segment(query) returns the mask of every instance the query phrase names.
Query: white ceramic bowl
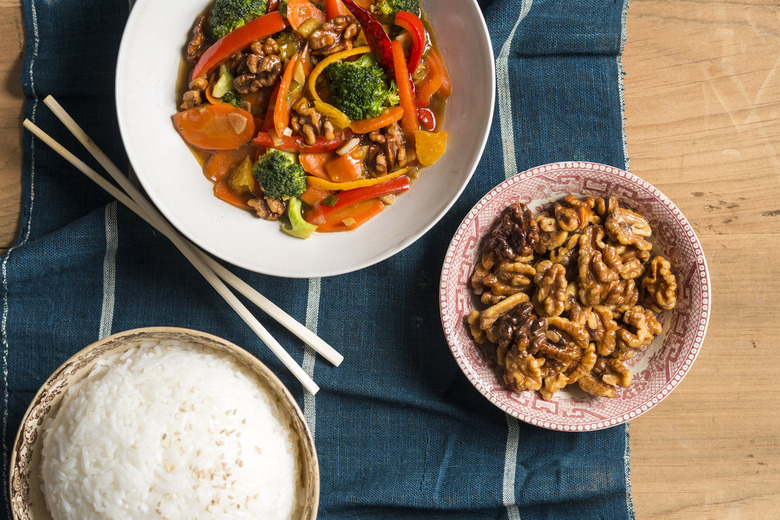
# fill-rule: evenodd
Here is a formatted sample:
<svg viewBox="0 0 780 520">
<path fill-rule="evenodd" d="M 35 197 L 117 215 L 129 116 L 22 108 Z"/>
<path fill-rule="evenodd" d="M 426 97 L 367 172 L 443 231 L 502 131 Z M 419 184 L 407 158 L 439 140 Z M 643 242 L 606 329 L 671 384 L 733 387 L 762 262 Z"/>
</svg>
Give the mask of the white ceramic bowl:
<svg viewBox="0 0 780 520">
<path fill-rule="evenodd" d="M 489 401 L 516 418 L 544 428 L 567 431 L 583 431 L 603 429 L 631 420 L 655 406 L 675 388 L 690 369 L 703 343 L 711 310 L 711 291 L 708 271 L 702 248 L 690 224 L 676 206 L 657 189 L 642 179 L 624 171 L 600 164 L 574 162 L 545 165 L 523 172 L 500 184 L 483 197 L 466 216 L 453 238 L 445 257 L 440 284 L 440 311 L 446 339 L 457 362 L 469 380 Z M 526 203 L 535 214 L 551 202 L 569 194 L 580 196 L 616 196 L 621 204 L 645 215 L 652 227 L 654 248 L 670 260 L 678 284 L 677 305 L 673 311 L 667 311 L 661 318 L 664 327 L 661 335 L 626 363 L 634 378 L 628 388 L 618 388 L 615 398 L 601 398 L 588 395 L 578 389 L 564 389 L 545 401 L 535 392 L 513 392 L 505 386 L 496 365 L 471 338 L 465 318 L 478 305 L 470 290 L 469 281 L 479 254 L 478 245 L 504 208 L 515 202 Z"/>
<path fill-rule="evenodd" d="M 494 61 L 488 32 L 476 0 L 422 0 L 421 4 L 429 19 L 452 81 L 453 89 L 445 116 L 444 128 L 450 135 L 445 155 L 417 179 L 410 190 L 373 220 L 353 231 L 333 234 L 318 234 L 307 240 L 294 239 L 282 233 L 278 224 L 258 219 L 217 199 L 196 160 L 173 128 L 171 117 L 177 110 L 175 93 L 181 58 L 194 20 L 208 5 L 208 0 L 138 0 L 134 5 L 121 42 L 116 75 L 116 96 L 119 126 L 126 150 L 136 175 L 154 204 L 178 230 L 203 249 L 232 264 L 260 273 L 293 278 L 327 276 L 351 272 L 384 260 L 408 246 L 430 229 L 452 206 L 473 174 L 483 151 L 492 119 L 495 87 Z"/>
<path fill-rule="evenodd" d="M 166 341 L 171 340 L 199 345 L 214 351 L 228 354 L 252 373 L 260 384 L 271 392 L 279 405 L 281 413 L 288 418 L 291 429 L 295 432 L 298 442 L 297 450 L 300 458 L 299 495 L 301 501 L 300 516 L 295 520 L 314 520 L 317 516 L 320 488 L 319 466 L 314 442 L 303 415 L 295 400 L 280 380 L 260 361 L 245 350 L 230 342 L 206 333 L 187 329 L 168 327 L 149 327 L 117 333 L 89 345 L 69 359 L 49 377 L 36 394 L 23 418 L 11 452 L 9 483 L 11 502 L 10 506 L 14 520 L 51 520 L 41 488 L 40 468 L 43 432 L 45 421 L 56 413 L 65 394 L 70 386 L 85 378 L 96 363 L 149 341 Z"/>
</svg>

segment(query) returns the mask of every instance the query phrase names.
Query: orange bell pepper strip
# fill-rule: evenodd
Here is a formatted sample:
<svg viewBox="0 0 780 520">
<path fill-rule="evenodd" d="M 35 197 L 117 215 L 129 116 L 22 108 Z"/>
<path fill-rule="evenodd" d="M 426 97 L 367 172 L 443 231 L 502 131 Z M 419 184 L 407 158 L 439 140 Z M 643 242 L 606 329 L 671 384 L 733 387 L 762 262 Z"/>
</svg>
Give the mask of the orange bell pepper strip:
<svg viewBox="0 0 780 520">
<path fill-rule="evenodd" d="M 251 114 L 243 110 L 226 103 L 202 105 L 178 112 L 172 116 L 174 126 L 183 139 L 192 146 L 204 150 L 229 150 L 238 148 L 250 141 L 255 131 L 255 123 Z"/>
<path fill-rule="evenodd" d="M 375 198 L 344 208 L 334 213 L 321 224 L 317 227 L 316 231 L 323 233 L 349 231 L 357 228 L 380 213 L 384 209 L 384 205 L 379 199 Z"/>
<path fill-rule="evenodd" d="M 403 109 L 404 113 L 401 119 L 401 125 L 407 138 L 413 139 L 415 133 L 419 128 L 419 122 L 417 114 L 417 108 L 414 97 L 413 85 L 407 67 L 402 45 L 400 41 L 395 40 L 391 43 L 395 73 L 395 77 L 399 95 L 400 105 Z"/>
<path fill-rule="evenodd" d="M 193 68 L 190 79 L 194 79 L 205 75 L 231 56 L 250 45 L 253 41 L 265 38 L 283 30 L 286 25 L 284 20 L 278 11 L 274 11 L 254 19 L 231 32 L 210 46 L 203 54 Z"/>
<path fill-rule="evenodd" d="M 350 129 L 357 134 L 366 134 L 389 125 L 400 120 L 404 114 L 404 110 L 399 105 L 386 108 L 380 115 L 372 118 L 354 121 L 350 124 Z"/>
<path fill-rule="evenodd" d="M 310 18 L 314 18 L 323 24 L 326 20 L 326 14 L 307 0 L 289 0 L 287 7 L 287 19 L 293 29 L 297 31 L 297 28 L 305 21 Z"/>
<path fill-rule="evenodd" d="M 348 191 L 371 187 L 382 184 L 390 180 L 403 176 L 411 170 L 411 167 L 403 168 L 382 176 L 374 178 L 367 178 L 344 182 L 337 182 L 315 177 L 307 177 L 308 184 L 322 189 L 337 191 Z"/>
<path fill-rule="evenodd" d="M 277 95 L 275 102 L 273 118 L 274 122 L 274 129 L 278 135 L 282 135 L 284 131 L 290 124 L 290 115 L 288 95 L 289 94 L 295 68 L 298 61 L 299 54 L 295 53 L 290 59 L 285 69 L 279 84 Z"/>
<path fill-rule="evenodd" d="M 346 7 L 341 0 L 326 0 L 326 14 L 328 21 L 339 16 L 351 16 L 351 13 Z"/>
<path fill-rule="evenodd" d="M 416 85 L 417 91 L 416 98 L 416 102 L 419 107 L 427 107 L 430 103 L 431 98 L 441 87 L 443 82 L 443 78 L 439 61 L 430 53 L 424 60 L 427 67 L 427 72 L 425 77 Z"/>
</svg>

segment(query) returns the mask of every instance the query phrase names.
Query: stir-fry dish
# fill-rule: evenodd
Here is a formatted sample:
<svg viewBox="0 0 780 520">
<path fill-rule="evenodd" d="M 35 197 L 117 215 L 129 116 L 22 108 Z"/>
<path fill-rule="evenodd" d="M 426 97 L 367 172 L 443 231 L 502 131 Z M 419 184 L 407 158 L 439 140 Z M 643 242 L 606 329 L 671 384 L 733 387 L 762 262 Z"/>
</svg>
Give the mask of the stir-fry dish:
<svg viewBox="0 0 780 520">
<path fill-rule="evenodd" d="M 214 183 L 214 195 L 265 220 L 282 222 L 282 231 L 299 238 L 308 238 L 314 232 L 339 232 L 357 228 L 381 212 L 398 195 L 408 190 L 422 168 L 434 164 L 444 152 L 448 134 L 441 129 L 446 102 L 451 90 L 449 76 L 416 0 L 217 0 L 195 22 L 185 53 L 187 73 L 180 97 L 180 109 L 173 117 L 174 127 L 200 160 L 206 177 Z"/>
</svg>

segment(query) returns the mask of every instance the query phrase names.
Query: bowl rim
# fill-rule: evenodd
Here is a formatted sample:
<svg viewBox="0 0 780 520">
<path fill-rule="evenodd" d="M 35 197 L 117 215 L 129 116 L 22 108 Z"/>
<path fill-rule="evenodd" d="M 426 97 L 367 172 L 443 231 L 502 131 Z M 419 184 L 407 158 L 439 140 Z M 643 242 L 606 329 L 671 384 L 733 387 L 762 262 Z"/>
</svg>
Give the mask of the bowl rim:
<svg viewBox="0 0 780 520">
<path fill-rule="evenodd" d="M 530 168 L 497 184 L 474 205 L 462 220 L 452 238 L 443 261 L 439 289 L 439 301 L 440 317 L 445 337 L 450 351 L 459 367 L 472 385 L 491 403 L 506 413 L 524 422 L 546 429 L 561 431 L 594 431 L 608 428 L 628 422 L 652 409 L 672 392 L 689 372 L 704 343 L 711 314 L 712 302 L 711 278 L 703 248 L 691 224 L 675 204 L 652 184 L 640 177 L 619 168 L 588 161 L 560 161 Z M 543 420 L 524 412 L 525 406 L 512 407 L 503 400 L 499 400 L 483 383 L 477 379 L 465 357 L 459 354 L 460 350 L 448 319 L 447 309 L 453 308 L 451 301 L 455 288 L 450 289 L 447 279 L 449 272 L 458 262 L 453 262 L 456 246 L 483 206 L 502 192 L 527 179 L 571 169 L 592 170 L 622 178 L 641 189 L 652 194 L 655 199 L 673 213 L 678 222 L 686 227 L 686 239 L 698 253 L 694 263 L 698 266 L 700 286 L 702 290 L 701 306 L 702 314 L 698 315 L 699 333 L 691 343 L 690 352 L 682 369 L 676 373 L 670 374 L 665 384 L 640 407 L 617 417 L 604 418 L 577 425 L 565 421 Z M 476 239 L 476 245 L 484 235 L 484 230 Z M 477 345 L 468 335 L 468 343 Z M 469 277 L 473 267 L 469 265 Z"/>
<path fill-rule="evenodd" d="M 256 255 L 250 259 L 240 253 L 222 250 L 207 234 L 188 236 L 184 229 L 193 230 L 181 215 L 172 210 L 169 203 L 164 203 L 148 175 L 136 175 L 151 202 L 179 233 L 206 252 L 237 267 L 261 274 L 286 278 L 306 278 L 335 276 L 355 272 L 386 260 L 408 248 L 431 230 L 451 209 L 460 197 L 476 171 L 486 146 L 491 130 L 496 100 L 496 84 L 495 57 L 488 27 L 477 0 L 462 0 L 478 25 L 480 46 L 486 50 L 484 65 L 487 71 L 485 105 L 490 108 L 485 111 L 484 130 L 480 140 L 474 140 L 474 156 L 464 163 L 467 174 L 460 177 L 460 184 L 449 199 L 423 223 L 403 239 L 393 236 L 391 246 L 377 246 L 378 251 L 329 265 L 309 262 L 306 266 L 292 268 L 285 264 L 270 264 L 258 265 Z M 129 72 L 128 57 L 131 35 L 146 4 L 150 4 L 153 0 L 137 0 L 131 11 L 120 42 L 116 70 L 114 89 L 116 99 L 115 108 L 120 134 L 131 165 L 142 165 L 143 150 L 138 150 L 131 138 L 129 116 L 130 106 L 122 92 L 127 81 Z M 398 231 L 399 226 L 383 226 L 392 234 Z M 445 130 L 448 123 L 445 117 Z M 343 247 L 342 243 L 335 247 Z"/>
<path fill-rule="evenodd" d="M 320 470 L 317 452 L 313 437 L 304 415 L 293 395 L 269 367 L 245 349 L 228 340 L 206 332 L 186 328 L 163 326 L 152 326 L 131 329 L 115 333 L 100 339 L 84 347 L 64 361 L 39 387 L 23 415 L 12 445 L 8 468 L 9 474 L 8 484 L 9 506 L 14 520 L 45 520 L 26 515 L 20 517 L 20 512 L 29 513 L 18 493 L 14 492 L 16 485 L 21 489 L 27 487 L 26 493 L 29 498 L 29 472 L 23 473 L 16 468 L 20 458 L 26 457 L 31 461 L 37 445 L 40 451 L 40 441 L 37 434 L 27 441 L 22 437 L 33 413 L 38 409 L 36 432 L 42 426 L 45 419 L 58 410 L 62 397 L 72 383 L 63 386 L 63 390 L 49 398 L 48 404 L 43 402 L 53 384 L 70 368 L 81 373 L 78 380 L 86 376 L 96 363 L 108 353 L 125 351 L 138 345 L 123 343 L 137 339 L 141 342 L 145 336 L 160 340 L 165 338 L 185 339 L 206 348 L 224 353 L 252 373 L 260 384 L 269 388 L 279 400 L 284 402 L 283 413 L 289 416 L 293 429 L 298 433 L 300 448 L 306 452 L 302 454 L 301 464 L 309 467 L 301 469 L 300 478 L 306 478 L 305 484 L 311 488 L 311 497 L 307 500 L 300 520 L 316 520 L 320 496 Z M 55 407 L 49 404 L 55 400 L 59 401 Z M 89 355 L 97 350 L 97 354 Z"/>
</svg>

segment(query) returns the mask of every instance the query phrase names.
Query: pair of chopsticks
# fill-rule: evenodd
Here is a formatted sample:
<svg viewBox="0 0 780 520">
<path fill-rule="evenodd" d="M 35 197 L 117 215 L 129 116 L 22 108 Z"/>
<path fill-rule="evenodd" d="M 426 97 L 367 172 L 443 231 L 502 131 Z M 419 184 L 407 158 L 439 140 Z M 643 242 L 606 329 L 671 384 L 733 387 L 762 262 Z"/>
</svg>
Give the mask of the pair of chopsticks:
<svg viewBox="0 0 780 520">
<path fill-rule="evenodd" d="M 22 125 L 89 178 L 169 239 L 266 345 L 293 374 L 311 394 L 315 394 L 320 388 L 228 288 L 225 284 L 229 285 L 285 327 L 336 367 L 344 360 L 341 354 L 246 283 L 179 234 L 89 137 L 52 96 L 47 96 L 43 101 L 68 129 L 122 188 L 124 192 L 117 188 L 26 118 Z"/>
</svg>

